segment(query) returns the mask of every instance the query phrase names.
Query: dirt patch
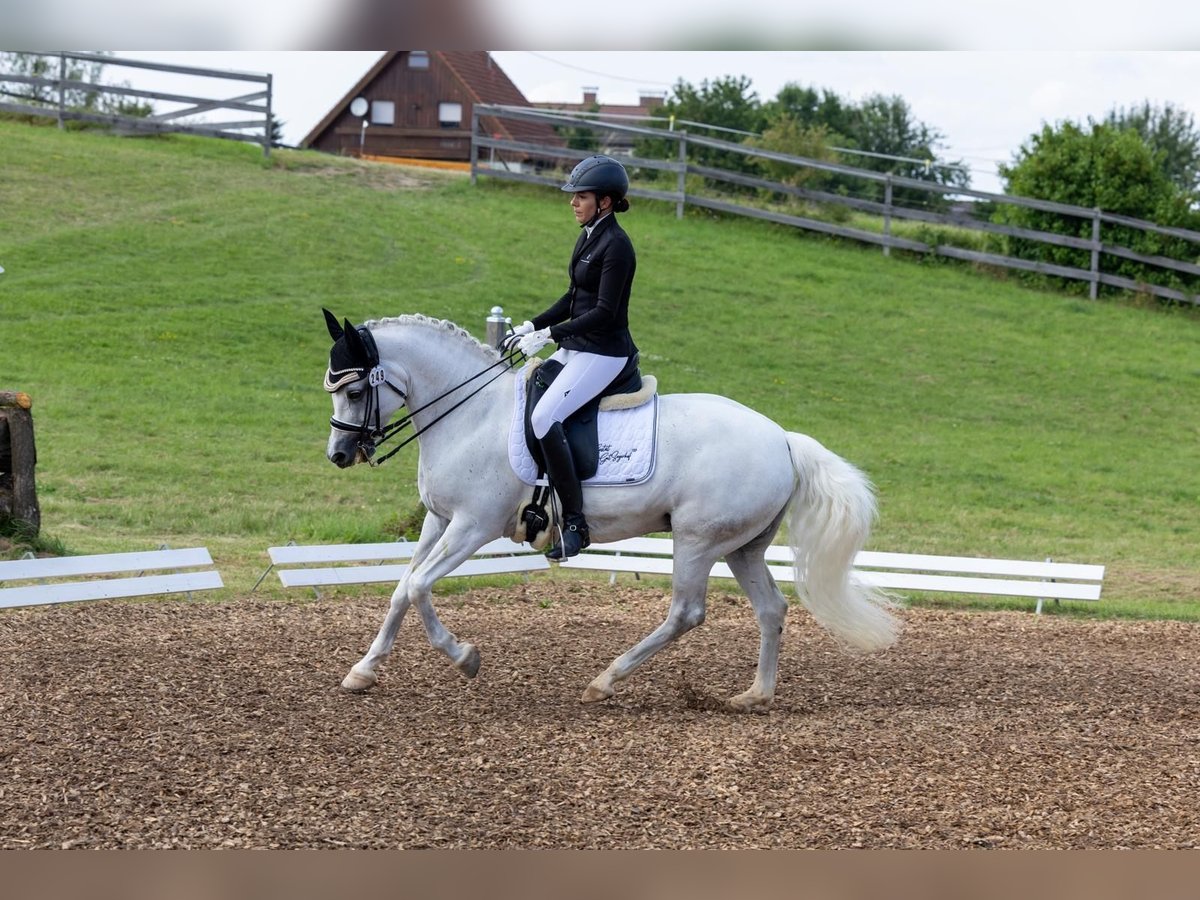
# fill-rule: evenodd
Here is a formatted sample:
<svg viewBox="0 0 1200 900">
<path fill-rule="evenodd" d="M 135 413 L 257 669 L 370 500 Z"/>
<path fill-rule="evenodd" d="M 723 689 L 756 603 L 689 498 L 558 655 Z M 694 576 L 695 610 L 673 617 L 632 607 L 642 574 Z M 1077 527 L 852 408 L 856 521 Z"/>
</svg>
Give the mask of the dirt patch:
<svg viewBox="0 0 1200 900">
<path fill-rule="evenodd" d="M 344 158 L 339 158 L 334 162 L 323 165 L 310 164 L 289 166 L 288 171 L 292 174 L 352 181 L 379 190 L 396 191 L 429 188 L 442 183 L 450 176 L 443 172 L 414 167 Z"/>
<path fill-rule="evenodd" d="M 1104 594 L 1124 599 L 1187 603 L 1200 602 L 1200 570 L 1193 568 L 1169 568 L 1141 569 L 1121 563 L 1109 566 L 1106 572 Z"/>
<path fill-rule="evenodd" d="M 1200 832 L 1200 626 L 1174 622 L 1096 622 L 1018 614 L 906 610 L 906 632 L 896 649 L 872 657 L 844 653 L 798 608 L 789 615 L 776 707 L 767 715 L 730 715 L 718 702 L 750 685 L 757 652 L 757 630 L 744 600 L 713 593 L 708 622 L 648 664 L 607 703 L 584 707 L 577 699 L 592 677 L 663 618 L 661 591 L 549 582 L 440 598 L 443 622 L 484 654 L 479 677 L 467 682 L 429 644 L 412 613 L 376 689 L 348 696 L 337 685 L 379 627 L 385 606 L 378 598 L 282 602 L 110 602 L 0 614 L 0 764 L 0 847 L 441 847 L 446 848 L 1193 847 Z"/>
</svg>

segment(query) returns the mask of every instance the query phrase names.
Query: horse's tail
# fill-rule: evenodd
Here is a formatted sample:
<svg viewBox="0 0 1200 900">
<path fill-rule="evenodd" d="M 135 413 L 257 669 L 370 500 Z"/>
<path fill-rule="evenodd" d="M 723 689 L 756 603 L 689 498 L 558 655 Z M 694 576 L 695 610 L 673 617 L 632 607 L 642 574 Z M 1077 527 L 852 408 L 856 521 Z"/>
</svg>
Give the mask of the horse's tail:
<svg viewBox="0 0 1200 900">
<path fill-rule="evenodd" d="M 856 554 L 864 546 L 877 512 L 872 485 L 861 471 L 808 436 L 789 432 L 788 441 L 797 480 L 788 512 L 788 529 L 795 560 L 795 583 L 798 597 L 820 625 L 849 646 L 869 651 L 887 648 L 897 639 L 901 623 L 888 611 L 898 604 L 894 598 L 860 579 L 852 570 Z"/>
</svg>

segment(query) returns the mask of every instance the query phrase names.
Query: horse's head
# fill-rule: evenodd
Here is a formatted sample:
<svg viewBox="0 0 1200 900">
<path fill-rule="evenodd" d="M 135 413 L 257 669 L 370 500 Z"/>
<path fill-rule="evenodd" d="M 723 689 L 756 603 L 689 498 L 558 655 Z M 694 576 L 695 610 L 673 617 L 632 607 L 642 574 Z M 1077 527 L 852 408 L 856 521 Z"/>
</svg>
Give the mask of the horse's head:
<svg viewBox="0 0 1200 900">
<path fill-rule="evenodd" d="M 391 380 L 379 357 L 374 339 L 366 326 L 356 328 L 346 319 L 341 325 L 329 310 L 323 310 L 330 335 L 334 341 L 324 382 L 325 390 L 332 394 L 333 410 L 327 456 L 330 461 L 342 468 L 370 460 L 391 416 L 405 404 L 405 391 Z M 390 388 L 381 392 L 380 387 Z"/>
</svg>

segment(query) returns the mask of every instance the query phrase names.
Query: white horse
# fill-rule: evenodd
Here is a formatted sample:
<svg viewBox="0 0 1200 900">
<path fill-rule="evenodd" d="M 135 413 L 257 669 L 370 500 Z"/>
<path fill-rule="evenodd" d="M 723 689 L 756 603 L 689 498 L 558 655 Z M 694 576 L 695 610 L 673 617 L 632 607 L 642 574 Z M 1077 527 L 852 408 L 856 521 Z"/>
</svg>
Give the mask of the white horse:
<svg viewBox="0 0 1200 900">
<path fill-rule="evenodd" d="M 855 577 L 851 564 L 868 537 L 876 510 L 872 486 L 858 469 L 806 435 L 790 433 L 762 415 L 727 398 L 705 394 L 675 394 L 660 397 L 657 459 L 653 476 L 638 486 L 584 488 L 584 503 L 593 541 L 607 542 L 659 531 L 673 535 L 674 569 L 670 607 L 664 622 L 600 673 L 582 693 L 583 703 L 611 698 L 616 685 L 663 648 L 705 620 L 707 579 L 712 565 L 724 557 L 752 605 L 762 637 L 753 685 L 727 702 L 741 711 L 769 708 L 776 689 L 778 653 L 788 604 L 768 570 L 764 555 L 785 518 L 795 558 L 795 587 L 801 602 L 827 631 L 850 647 L 872 652 L 890 646 L 899 634 L 890 597 Z M 406 405 L 419 436 L 418 490 L 427 513 L 410 567 L 392 595 L 389 612 L 367 654 L 353 666 L 341 685 L 348 691 L 364 691 L 376 684 L 376 667 L 389 655 L 406 611 L 415 603 L 431 645 L 444 653 L 467 678 L 477 674 L 480 656 L 473 644 L 459 641 L 439 620 L 432 601 L 432 586 L 489 541 L 515 533 L 518 505 L 531 491 L 513 472 L 506 447 L 515 401 L 516 372 L 504 369 L 498 352 L 450 322 L 414 315 L 366 322 L 367 342 L 378 348 L 374 374 L 332 364 L 325 388 L 332 393 L 334 415 L 326 456 L 341 468 L 368 460 L 382 424 Z M 474 386 L 440 399 L 442 394 L 497 363 L 500 376 L 448 413 Z M 361 351 L 361 336 L 346 322 L 346 332 Z M 327 314 L 337 353 L 338 324 Z"/>
</svg>

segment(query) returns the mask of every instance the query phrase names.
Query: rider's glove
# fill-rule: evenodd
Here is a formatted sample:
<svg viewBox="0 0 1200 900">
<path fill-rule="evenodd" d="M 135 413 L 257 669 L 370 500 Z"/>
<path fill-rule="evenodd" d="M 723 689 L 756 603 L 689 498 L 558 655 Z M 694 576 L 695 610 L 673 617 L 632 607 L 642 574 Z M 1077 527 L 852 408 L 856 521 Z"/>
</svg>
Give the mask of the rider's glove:
<svg viewBox="0 0 1200 900">
<path fill-rule="evenodd" d="M 512 351 L 519 341 L 521 337 L 534 331 L 534 326 L 529 320 L 514 328 L 510 334 L 506 336 L 501 345 L 501 352 L 506 354 Z"/>
<path fill-rule="evenodd" d="M 531 332 L 521 337 L 518 347 L 521 353 L 527 356 L 534 356 L 548 344 L 552 342 L 550 328 L 540 330 Z"/>
</svg>

